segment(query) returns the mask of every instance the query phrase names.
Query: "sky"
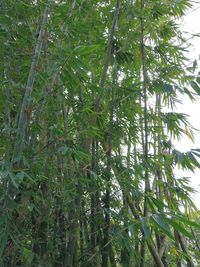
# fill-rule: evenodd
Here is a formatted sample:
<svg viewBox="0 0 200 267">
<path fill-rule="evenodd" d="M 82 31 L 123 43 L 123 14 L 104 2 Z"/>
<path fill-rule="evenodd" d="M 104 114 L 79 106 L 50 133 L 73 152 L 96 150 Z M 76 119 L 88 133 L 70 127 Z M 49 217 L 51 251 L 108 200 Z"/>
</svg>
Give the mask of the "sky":
<svg viewBox="0 0 200 267">
<path fill-rule="evenodd" d="M 190 141 L 187 137 L 183 137 L 180 141 L 174 141 L 176 148 L 180 151 L 184 152 L 194 148 L 199 148 L 200 150 L 200 97 L 194 104 L 187 98 L 189 97 L 181 96 L 180 97 L 183 104 L 177 105 L 177 109 L 176 112 L 180 112 L 185 113 L 189 115 L 189 120 L 191 124 L 194 128 L 198 129 L 199 131 L 196 131 L 195 138 L 195 142 Z M 197 0 L 192 9 L 187 12 L 185 18 L 180 21 L 180 26 L 182 31 L 184 31 L 186 36 L 190 37 L 192 34 L 196 34 L 200 33 L 200 0 Z M 200 170 L 196 169 L 194 173 L 185 171 L 176 170 L 176 174 L 177 178 L 182 177 L 191 177 L 191 184 L 194 189 L 198 191 L 193 197 L 194 202 L 200 210 Z M 188 50 L 187 57 L 193 62 L 196 58 L 199 70 L 200 70 L 200 37 L 197 37 L 190 39 L 191 45 Z"/>
</svg>

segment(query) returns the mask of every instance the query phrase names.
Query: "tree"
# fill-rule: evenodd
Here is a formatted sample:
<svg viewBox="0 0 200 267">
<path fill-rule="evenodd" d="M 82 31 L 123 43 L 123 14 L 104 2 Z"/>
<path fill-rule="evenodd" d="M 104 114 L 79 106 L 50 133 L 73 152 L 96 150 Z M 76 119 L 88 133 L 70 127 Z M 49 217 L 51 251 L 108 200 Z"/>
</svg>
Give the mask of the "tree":
<svg viewBox="0 0 200 267">
<path fill-rule="evenodd" d="M 173 170 L 176 165 L 183 169 L 195 170 L 199 166 L 200 149 L 195 149 L 182 153 L 173 146 L 173 139 L 186 135 L 193 140 L 193 129 L 189 122 L 186 114 L 178 113 L 173 109 L 181 93 L 194 100 L 199 92 L 199 78 L 195 76 L 195 66 L 187 68 L 184 54 L 186 43 L 178 27 L 177 18 L 182 17 L 191 5 L 189 0 L 173 1 L 142 0 L 114 1 L 28 1 L 24 0 L 17 3 L 2 0 L 0 21 L 1 29 L 2 74 L 0 107 L 1 111 L 1 218 L 0 251 L 1 265 L 12 267 L 16 266 L 109 267 L 180 266 L 184 261 L 189 267 L 195 266 L 194 255 L 198 249 L 197 243 L 193 243 L 195 229 L 199 229 L 199 224 L 189 215 L 195 208 L 189 194 L 193 192 L 186 178 L 176 178 Z"/>
</svg>

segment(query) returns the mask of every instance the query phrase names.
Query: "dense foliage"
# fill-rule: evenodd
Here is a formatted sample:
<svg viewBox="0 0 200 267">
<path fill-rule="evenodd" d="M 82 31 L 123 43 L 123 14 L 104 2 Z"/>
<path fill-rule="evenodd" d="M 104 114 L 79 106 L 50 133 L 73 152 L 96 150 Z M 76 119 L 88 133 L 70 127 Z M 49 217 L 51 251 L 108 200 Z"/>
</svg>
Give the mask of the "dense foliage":
<svg viewBox="0 0 200 267">
<path fill-rule="evenodd" d="M 185 52 L 187 43 L 178 27 L 178 21 L 193 4 L 188 0 L 109 0 L 105 1 L 91 0 L 48 0 L 22 1 L 2 0 L 0 4 L 1 57 L 0 124 L 1 201 L 0 234 L 0 266 L 5 267 L 25 266 L 38 267 L 90 267 L 94 266 L 101 267 L 144 267 L 148 266 L 167 267 L 196 266 L 199 262 L 198 230 L 200 226 L 194 215 L 195 207 L 190 197 L 193 190 L 185 177 L 175 177 L 174 168 L 193 170 L 199 166 L 200 148 L 182 153 L 173 146 L 173 139 L 180 139 L 184 135 L 193 140 L 193 131 L 186 114 L 176 112 L 174 108 L 181 95 L 186 95 L 193 101 L 200 92 L 200 79 L 195 71 L 197 63 L 188 68 Z"/>
</svg>

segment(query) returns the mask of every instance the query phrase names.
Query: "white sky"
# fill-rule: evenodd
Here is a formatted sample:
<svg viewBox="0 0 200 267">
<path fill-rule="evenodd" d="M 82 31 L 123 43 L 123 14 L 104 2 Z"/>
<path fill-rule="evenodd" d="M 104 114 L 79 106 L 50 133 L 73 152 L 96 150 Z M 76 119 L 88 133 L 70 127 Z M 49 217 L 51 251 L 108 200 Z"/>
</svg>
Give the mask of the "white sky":
<svg viewBox="0 0 200 267">
<path fill-rule="evenodd" d="M 196 2 L 193 7 L 192 10 L 187 13 L 183 21 L 181 21 L 181 30 L 187 32 L 186 36 L 190 37 L 192 34 L 196 34 L 200 33 L 200 0 L 196 0 Z M 177 112 L 187 113 L 190 117 L 189 120 L 193 127 L 200 130 L 200 97 L 194 104 L 186 97 L 180 96 L 183 103 L 182 105 L 177 105 Z M 177 177 L 191 177 L 191 184 L 194 189 L 198 191 L 193 197 L 193 199 L 199 210 L 200 208 L 200 171 L 198 168 L 195 173 L 183 171 L 177 171 L 176 173 Z M 195 133 L 195 142 L 188 140 L 187 137 L 183 137 L 181 141 L 175 141 L 174 143 L 177 149 L 181 151 L 188 151 L 193 148 L 200 148 L 200 131 Z M 188 57 L 190 58 L 192 63 L 195 59 L 197 60 L 199 69 L 200 69 L 200 37 L 195 37 L 189 41 L 192 45 L 189 49 Z"/>
</svg>

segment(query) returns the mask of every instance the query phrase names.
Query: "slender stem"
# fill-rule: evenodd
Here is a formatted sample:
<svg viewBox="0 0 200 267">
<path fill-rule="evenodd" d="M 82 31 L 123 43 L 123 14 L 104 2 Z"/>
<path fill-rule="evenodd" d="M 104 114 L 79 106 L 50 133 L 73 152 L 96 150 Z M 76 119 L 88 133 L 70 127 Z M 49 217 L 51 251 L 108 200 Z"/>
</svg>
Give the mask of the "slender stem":
<svg viewBox="0 0 200 267">
<path fill-rule="evenodd" d="M 105 55 L 104 64 L 104 65 L 102 73 L 99 84 L 101 86 L 99 87 L 104 87 L 105 82 L 108 68 L 109 66 L 110 61 L 112 52 L 113 41 L 114 35 L 116 28 L 119 15 L 120 4 L 120 0 L 117 0 L 115 10 L 113 19 L 109 37 L 108 42 L 107 50 Z"/>
<path fill-rule="evenodd" d="M 27 121 L 27 117 L 28 109 L 30 105 L 30 97 L 32 92 L 35 79 L 36 71 L 36 69 L 41 51 L 45 32 L 45 29 L 47 22 L 49 11 L 49 7 L 48 5 L 45 9 L 43 17 L 41 24 L 40 30 L 36 45 L 35 50 L 32 61 L 26 86 L 24 97 L 23 99 L 21 108 L 19 118 L 17 125 L 16 141 L 15 142 L 12 160 L 12 164 L 14 164 L 16 160 L 20 155 L 22 151 L 22 148 L 25 132 Z"/>
<path fill-rule="evenodd" d="M 147 75 L 145 63 L 145 58 L 144 37 L 144 23 L 143 19 L 144 13 L 144 1 L 140 0 L 140 22 L 141 38 L 140 42 L 141 56 L 142 76 L 143 84 L 142 84 L 144 103 L 144 111 L 143 115 L 144 123 L 144 143 L 143 147 L 144 151 L 144 162 L 145 168 L 144 172 L 145 188 L 144 195 L 145 193 L 144 200 L 144 216 L 146 217 L 148 214 L 147 199 L 147 195 L 150 190 L 148 168 L 148 128 L 147 107 Z M 146 249 L 145 248 L 146 244 L 145 241 L 145 237 L 142 238 L 140 257 L 141 261 L 140 263 L 140 267 L 144 267 L 145 259 L 145 253 Z"/>
<path fill-rule="evenodd" d="M 115 60 L 113 74 L 113 82 L 111 91 L 110 110 L 109 126 L 108 133 L 108 138 L 107 143 L 108 147 L 107 156 L 106 180 L 106 185 L 105 202 L 104 200 L 105 206 L 105 219 L 104 238 L 104 247 L 102 261 L 102 265 L 106 267 L 108 266 L 109 249 L 105 246 L 109 241 L 110 231 L 110 187 L 111 175 L 112 145 L 113 127 L 114 107 L 114 93 L 117 80 L 117 63 L 115 58 Z"/>
</svg>

